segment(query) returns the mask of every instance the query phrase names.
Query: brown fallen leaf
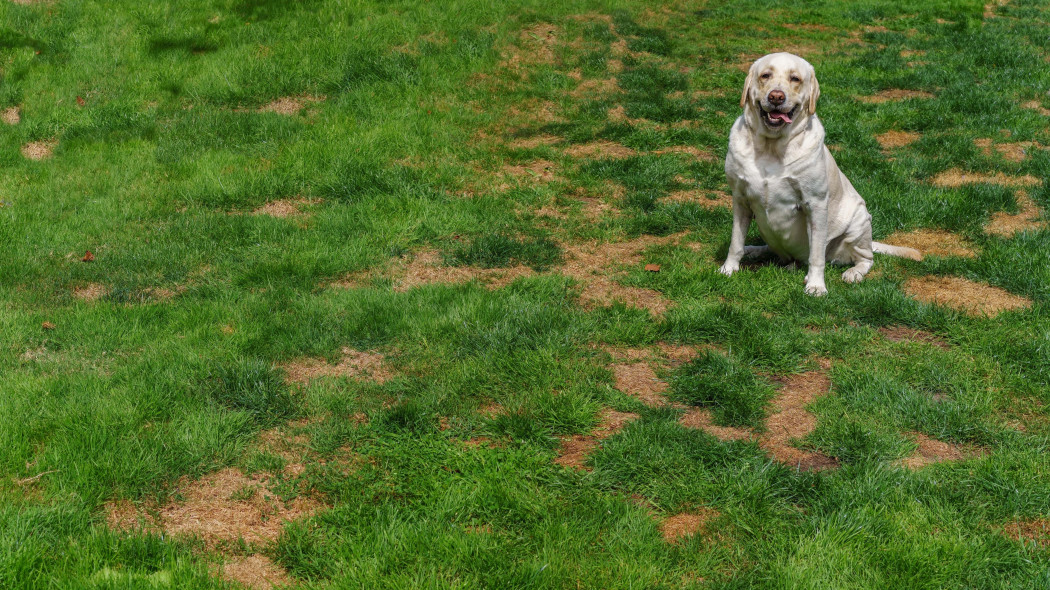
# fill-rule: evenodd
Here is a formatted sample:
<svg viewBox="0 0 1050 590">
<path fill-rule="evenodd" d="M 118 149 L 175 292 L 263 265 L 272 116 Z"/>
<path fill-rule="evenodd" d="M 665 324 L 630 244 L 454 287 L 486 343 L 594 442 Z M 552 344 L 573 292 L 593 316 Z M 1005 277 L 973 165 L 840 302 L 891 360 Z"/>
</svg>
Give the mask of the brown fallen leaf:
<svg viewBox="0 0 1050 590">
<path fill-rule="evenodd" d="M 76 101 L 79 106 L 84 106 L 86 103 L 85 99 L 78 95 L 76 98 Z"/>
<path fill-rule="evenodd" d="M 44 321 L 41 325 L 42 329 L 47 330 L 52 330 L 56 328 L 55 324 L 49 321 Z"/>
<path fill-rule="evenodd" d="M 95 259 L 94 255 L 89 251 L 86 251 L 85 255 L 81 258 L 82 262 L 93 262 Z"/>
<path fill-rule="evenodd" d="M 662 267 L 658 264 L 646 264 L 644 268 L 645 271 L 652 272 L 660 272 L 661 268 Z"/>
</svg>

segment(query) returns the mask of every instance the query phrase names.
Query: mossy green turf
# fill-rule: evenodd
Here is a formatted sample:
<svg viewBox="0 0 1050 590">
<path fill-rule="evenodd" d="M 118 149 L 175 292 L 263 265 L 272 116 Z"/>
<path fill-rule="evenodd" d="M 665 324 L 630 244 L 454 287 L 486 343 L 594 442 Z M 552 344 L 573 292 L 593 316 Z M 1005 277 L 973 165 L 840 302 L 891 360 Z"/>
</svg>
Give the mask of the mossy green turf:
<svg viewBox="0 0 1050 590">
<path fill-rule="evenodd" d="M 676 2 L 664 7 L 641 1 L 404 2 L 56 2 L 0 5 L 0 109 L 20 104 L 22 123 L 0 128 L 0 475 L 0 588 L 213 588 L 227 584 L 207 572 L 216 556 L 190 540 L 108 530 L 102 503 L 112 499 L 165 500 L 175 482 L 229 465 L 276 470 L 281 458 L 248 450 L 259 431 L 301 417 L 316 456 L 330 459 L 343 448 L 366 458 L 350 476 L 319 462 L 281 490 L 324 495 L 332 507 L 292 525 L 266 551 L 304 587 L 481 588 L 1048 588 L 1049 551 L 996 532 L 1007 521 L 1050 516 L 1050 236 L 1045 229 L 1006 238 L 985 236 L 981 228 L 995 211 L 1017 211 L 1012 189 L 983 185 L 947 190 L 926 181 L 947 168 L 1048 177 L 1050 151 L 1035 149 L 1019 164 L 981 153 L 974 138 L 1050 142 L 1045 116 L 1019 105 L 1034 100 L 1050 106 L 1050 13 L 1042 2 L 1015 0 L 984 21 L 980 2 Z M 715 271 L 728 241 L 730 212 L 665 200 L 674 189 L 725 190 L 721 162 L 744 74 L 734 65 L 792 44 L 826 49 L 811 55 L 824 89 L 819 108 L 840 165 L 870 204 L 877 239 L 900 229 L 939 227 L 962 234 L 980 249 L 976 258 L 929 258 L 921 263 L 878 257 L 876 272 L 860 285 L 844 285 L 830 269 L 828 298 L 804 297 L 801 272 L 768 265 L 726 279 Z M 640 347 L 660 341 L 716 344 L 722 349 L 667 375 L 678 399 L 714 406 L 720 422 L 759 425 L 771 392 L 766 377 L 812 369 L 813 357 L 832 358 L 833 393 L 813 405 L 819 428 L 802 443 L 841 459 L 839 470 L 808 475 L 770 461 L 754 443 L 724 442 L 677 425 L 678 410 L 649 408 L 615 390 L 596 343 Z M 660 320 L 628 306 L 584 310 L 575 299 L 579 286 L 557 273 L 521 279 L 497 291 L 476 284 L 427 286 L 397 293 L 382 278 L 359 290 L 324 288 L 328 282 L 430 246 L 449 264 L 553 266 L 562 260 L 560 241 L 678 233 L 702 247 L 657 246 L 645 254 L 662 272 L 630 270 L 623 283 L 660 290 L 676 305 Z M 917 302 L 901 293 L 906 276 L 949 273 L 995 284 L 1034 301 L 1029 309 L 981 319 Z M 385 352 L 398 374 L 385 384 L 326 378 L 300 390 L 285 384 L 277 364 L 303 355 L 338 359 L 342 347 Z M 603 405 L 642 415 L 590 457 L 591 472 L 553 465 L 558 436 L 589 431 Z M 626 187 L 618 217 L 539 219 L 534 210 L 610 180 Z M 492 139 L 502 131 L 519 138 L 547 132 L 576 144 L 606 138 L 641 151 L 625 160 L 574 161 L 552 146 L 513 150 Z M 581 45 L 556 45 L 558 61 L 511 72 L 499 65 L 503 51 L 536 23 L 551 23 Z M 985 448 L 985 456 L 910 472 L 894 465 L 914 448 L 909 431 Z M 704 534 L 674 545 L 663 542 L 650 510 L 669 515 L 703 505 L 721 513 Z M 572 72 L 605 79 L 617 34 L 641 55 L 625 57 L 617 96 L 574 97 Z M 558 180 L 500 188 L 482 181 L 503 165 L 537 158 L 559 165 Z M 298 195 L 319 198 L 302 220 L 243 214 L 269 201 Z M 562 118 L 509 129 L 510 106 L 550 100 Z M 900 324 L 927 330 L 951 347 L 883 340 L 876 328 Z M 870 105 L 854 99 L 889 87 L 931 91 L 936 98 Z M 259 106 L 286 95 L 326 96 L 295 116 L 256 111 Z M 873 137 L 891 128 L 920 132 L 921 140 L 886 157 Z M 57 139 L 54 158 L 37 162 L 19 155 L 27 141 Z M 713 153 L 712 161 L 649 151 L 684 143 Z M 90 282 L 106 287 L 102 301 L 79 302 L 71 291 Z M 500 444 L 469 449 L 457 440 L 487 435 Z M 1045 211 L 1050 195 L 1045 181 L 1029 193 Z M 494 400 L 509 411 L 491 419 L 476 411 Z M 605 113 L 622 105 L 628 122 L 610 122 Z M 616 35 L 601 21 L 570 16 L 610 15 Z"/>
</svg>

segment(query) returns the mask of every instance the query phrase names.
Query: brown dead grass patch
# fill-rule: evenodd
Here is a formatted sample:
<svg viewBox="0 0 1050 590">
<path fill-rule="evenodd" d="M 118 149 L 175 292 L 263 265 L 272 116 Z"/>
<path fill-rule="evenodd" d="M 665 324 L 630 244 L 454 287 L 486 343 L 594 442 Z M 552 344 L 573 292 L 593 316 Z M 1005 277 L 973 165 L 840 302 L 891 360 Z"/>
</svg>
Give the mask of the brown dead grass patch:
<svg viewBox="0 0 1050 590">
<path fill-rule="evenodd" d="M 296 115 L 304 109 L 307 105 L 324 101 L 328 97 L 322 96 L 299 95 L 279 98 L 263 106 L 259 107 L 258 112 L 269 112 L 289 116 Z"/>
<path fill-rule="evenodd" d="M 547 183 L 558 178 L 556 172 L 558 168 L 555 163 L 543 159 L 531 161 L 525 164 L 507 165 L 501 168 L 500 174 L 505 177 L 519 181 Z"/>
<path fill-rule="evenodd" d="M 1022 104 L 1021 107 L 1028 109 L 1035 110 L 1041 114 L 1041 115 L 1050 117 L 1050 109 L 1047 109 L 1041 105 L 1041 104 L 1038 100 L 1034 100 Z"/>
<path fill-rule="evenodd" d="M 538 147 L 554 145 L 564 140 L 561 137 L 548 134 L 542 134 L 530 137 L 522 138 L 510 142 L 508 146 L 515 149 L 534 149 Z"/>
<path fill-rule="evenodd" d="M 879 328 L 878 331 L 883 337 L 892 342 L 922 342 L 930 344 L 943 349 L 949 348 L 948 343 L 936 335 L 920 330 L 898 325 Z"/>
<path fill-rule="evenodd" d="M 334 378 L 350 378 L 370 380 L 378 383 L 382 383 L 392 378 L 393 374 L 385 365 L 385 358 L 382 354 L 363 352 L 345 347 L 341 350 L 342 356 L 339 362 L 333 365 L 322 359 L 312 358 L 305 358 L 287 362 L 279 366 L 286 372 L 286 380 L 290 383 L 297 383 L 304 384 L 319 378 L 327 377 Z"/>
<path fill-rule="evenodd" d="M 564 274 L 582 282 L 585 286 L 580 298 L 585 305 L 607 306 L 618 300 L 633 306 L 647 309 L 660 315 L 668 308 L 669 302 L 659 293 L 653 290 L 619 285 L 612 280 L 615 271 L 612 265 L 635 266 L 641 263 L 643 251 L 650 246 L 671 243 L 680 238 L 682 234 L 664 237 L 644 236 L 625 242 L 590 242 L 566 247 L 566 262 L 560 269 Z"/>
<path fill-rule="evenodd" d="M 1016 214 L 1012 214 L 1002 211 L 996 212 L 985 228 L 985 233 L 1005 237 L 1010 237 L 1017 233 L 1024 231 L 1036 231 L 1044 227 L 1045 223 L 1037 220 L 1041 211 L 1025 190 L 1018 190 L 1015 194 L 1020 211 Z"/>
<path fill-rule="evenodd" d="M 819 452 L 801 450 L 791 446 L 790 441 L 803 438 L 813 432 L 816 426 L 816 418 L 804 408 L 830 391 L 831 383 L 824 371 L 812 371 L 785 378 L 777 396 L 773 401 L 774 411 L 766 420 L 767 431 L 759 438 L 760 446 L 778 461 L 805 471 L 817 471 L 837 467 L 838 461 Z"/>
<path fill-rule="evenodd" d="M 875 137 L 876 140 L 884 150 L 888 150 L 907 146 L 921 138 L 921 134 L 913 132 L 894 130 L 890 130 L 876 136 Z"/>
<path fill-rule="evenodd" d="M 877 104 L 894 101 L 899 101 L 911 99 L 926 99 L 935 98 L 932 93 L 925 91 L 902 89 L 887 89 L 879 92 L 874 95 L 857 97 L 857 101 L 870 104 Z"/>
<path fill-rule="evenodd" d="M 904 284 L 904 289 L 907 294 L 922 302 L 945 306 L 970 315 L 992 317 L 1006 311 L 1030 307 L 1032 303 L 1029 299 L 1011 293 L 1003 289 L 986 284 L 972 281 L 959 277 L 937 276 L 910 277 Z"/>
<path fill-rule="evenodd" d="M 19 124 L 21 120 L 20 109 L 17 107 L 10 107 L 0 112 L 0 121 L 8 125 L 15 125 Z"/>
<path fill-rule="evenodd" d="M 970 454 L 957 445 L 931 438 L 921 433 L 911 433 L 915 438 L 918 446 L 911 456 L 901 460 L 900 464 L 912 470 L 916 470 L 930 464 L 946 461 L 957 461 L 967 458 Z"/>
<path fill-rule="evenodd" d="M 626 112 L 626 108 L 622 105 L 618 105 L 611 108 L 607 111 L 607 116 L 610 122 L 628 124 L 637 126 L 651 124 L 652 122 L 647 119 L 641 118 L 629 118 Z"/>
<path fill-rule="evenodd" d="M 104 285 L 97 283 L 91 283 L 73 288 L 73 296 L 77 299 L 86 302 L 95 302 L 107 295 L 108 291 Z"/>
<path fill-rule="evenodd" d="M 1050 519 L 1044 518 L 1039 519 L 1021 520 L 1011 522 L 1004 525 L 1001 532 L 1009 538 L 1021 541 L 1031 541 L 1036 543 L 1043 547 L 1050 547 Z"/>
<path fill-rule="evenodd" d="M 968 172 L 955 169 L 949 169 L 938 174 L 930 180 L 933 185 L 944 188 L 956 188 L 964 185 L 985 183 L 1018 188 L 1037 186 L 1042 183 L 1039 179 L 1031 175 L 1017 176 L 1011 176 L 998 172 L 991 174 L 979 172 Z"/>
<path fill-rule="evenodd" d="M 600 423 L 590 435 L 574 435 L 567 437 L 563 437 L 558 456 L 555 460 L 556 464 L 581 470 L 590 470 L 586 465 L 586 460 L 602 440 L 617 433 L 630 422 L 639 418 L 639 414 L 620 412 L 607 408 L 600 413 Z"/>
<path fill-rule="evenodd" d="M 284 569 L 277 565 L 266 556 L 258 554 L 247 556 L 228 557 L 222 566 L 221 575 L 228 580 L 233 581 L 253 590 L 268 590 L 276 586 L 284 586 L 290 584 L 292 580 Z"/>
<path fill-rule="evenodd" d="M 1026 159 L 1033 150 L 1045 149 L 1045 147 L 1038 143 L 1033 141 L 1011 142 L 1003 143 L 993 143 L 993 140 L 988 138 L 979 138 L 974 140 L 974 144 L 979 148 L 985 156 L 990 157 L 993 155 L 993 150 L 1006 160 L 1013 162 L 1020 162 Z"/>
<path fill-rule="evenodd" d="M 749 439 L 755 436 L 751 429 L 716 425 L 711 414 L 707 409 L 699 408 L 692 408 L 680 417 L 679 422 L 683 427 L 693 429 L 699 429 L 723 441 Z"/>
<path fill-rule="evenodd" d="M 693 146 L 685 145 L 678 145 L 657 149 L 653 153 L 657 154 L 677 154 L 690 156 L 700 160 L 709 161 L 713 161 L 714 157 L 710 152 Z"/>
<path fill-rule="evenodd" d="M 257 215 L 266 215 L 277 218 L 283 218 L 296 217 L 302 215 L 302 208 L 319 203 L 320 199 L 311 199 L 299 197 L 298 198 L 282 199 L 268 202 L 253 211 L 252 214 Z"/>
<path fill-rule="evenodd" d="M 48 139 L 27 143 L 21 147 L 21 154 L 29 160 L 38 161 L 44 160 L 52 157 L 54 149 L 58 146 L 58 139 Z"/>
<path fill-rule="evenodd" d="M 555 48 L 562 33 L 561 28 L 549 23 L 537 23 L 521 31 L 516 44 L 509 47 L 504 51 L 500 66 L 520 74 L 537 65 L 550 65 L 556 62 Z"/>
<path fill-rule="evenodd" d="M 565 149 L 565 154 L 575 158 L 592 159 L 620 159 L 634 156 L 638 153 L 633 149 L 612 141 L 604 140 L 582 144 L 578 144 Z"/>
<path fill-rule="evenodd" d="M 590 79 L 582 81 L 578 86 L 568 94 L 574 98 L 583 98 L 591 96 L 604 96 L 613 94 L 619 92 L 619 84 L 617 78 L 615 76 L 605 79 Z"/>
<path fill-rule="evenodd" d="M 882 241 L 887 244 L 913 248 L 921 252 L 923 256 L 930 255 L 944 257 L 974 257 L 976 254 L 972 246 L 962 237 L 944 230 L 920 228 L 909 232 L 898 232 L 891 235 Z"/>
<path fill-rule="evenodd" d="M 719 190 L 696 190 L 683 190 L 672 192 L 665 197 L 667 201 L 686 203 L 694 203 L 708 209 L 723 208 L 732 208 L 732 195 Z"/>
<path fill-rule="evenodd" d="M 616 389 L 638 399 L 648 407 L 657 407 L 665 405 L 669 402 L 665 395 L 669 384 L 658 378 L 652 366 L 644 362 L 637 362 L 628 364 L 615 364 L 610 367 L 613 372 Z"/>
<path fill-rule="evenodd" d="M 699 534 L 705 534 L 707 524 L 721 516 L 719 512 L 713 509 L 702 507 L 692 512 L 675 514 L 663 520 L 658 527 L 665 542 L 676 543 L 683 539 Z"/>
</svg>

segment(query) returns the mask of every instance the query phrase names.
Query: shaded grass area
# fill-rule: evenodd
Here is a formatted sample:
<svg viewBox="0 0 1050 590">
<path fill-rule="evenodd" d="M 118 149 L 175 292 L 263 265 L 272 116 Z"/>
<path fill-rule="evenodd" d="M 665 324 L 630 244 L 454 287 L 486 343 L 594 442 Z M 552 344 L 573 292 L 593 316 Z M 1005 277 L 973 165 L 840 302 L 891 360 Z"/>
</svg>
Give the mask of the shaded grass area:
<svg viewBox="0 0 1050 590">
<path fill-rule="evenodd" d="M 1050 584 L 1047 548 L 999 535 L 1003 522 L 1050 517 L 1050 438 L 1049 243 L 1045 229 L 1003 238 L 983 234 L 992 213 L 1016 210 L 1014 189 L 986 184 L 940 189 L 928 180 L 946 168 L 1048 177 L 1050 151 L 1035 148 L 1019 163 L 981 152 L 973 139 L 1050 143 L 1044 117 L 1025 102 L 1047 105 L 1047 9 L 1040 2 L 1015 0 L 985 20 L 979 2 L 819 2 L 788 8 L 763 2 L 655 5 L 643 3 L 313 2 L 239 2 L 0 5 L 0 110 L 17 106 L 21 122 L 0 128 L 0 334 L 0 587 L 223 587 L 209 571 L 219 554 L 191 540 L 106 527 L 105 502 L 162 503 L 178 495 L 178 482 L 229 465 L 280 472 L 285 460 L 250 447 L 262 430 L 300 418 L 314 458 L 298 476 L 276 475 L 284 491 L 321 498 L 328 507 L 262 549 L 303 587 L 944 587 L 1037 588 Z M 721 162 L 744 74 L 739 65 L 779 48 L 799 52 L 815 64 L 823 88 L 820 109 L 836 158 L 870 206 L 876 238 L 921 226 L 961 233 L 980 250 L 975 258 L 877 259 L 878 274 L 849 287 L 830 269 L 831 296 L 818 300 L 802 295 L 802 272 L 766 264 L 725 279 L 715 271 L 728 241 L 730 212 L 667 198 L 672 192 L 725 190 Z M 719 346 L 668 373 L 673 399 L 711 408 L 719 424 L 760 426 L 773 393 L 766 378 L 811 370 L 816 358 L 831 360 L 832 393 L 811 406 L 819 425 L 802 443 L 839 459 L 841 470 L 805 474 L 770 460 L 755 442 L 724 442 L 678 425 L 679 410 L 647 407 L 615 390 L 595 344 L 642 348 L 664 343 Z M 648 248 L 642 257 L 661 272 L 629 268 L 619 283 L 657 290 L 675 304 L 662 318 L 622 304 L 591 309 L 578 304 L 579 283 L 558 273 L 568 242 L 682 233 L 681 243 Z M 382 282 L 348 291 L 324 286 L 340 276 L 374 269 L 422 248 L 438 248 L 450 266 L 528 266 L 541 272 L 492 291 L 476 283 L 423 286 L 401 293 Z M 945 273 L 988 282 L 1033 299 L 1032 308 L 985 319 L 914 301 L 900 291 L 905 277 Z M 335 376 L 299 386 L 286 382 L 279 365 L 302 357 L 336 359 L 343 348 L 384 352 L 397 376 L 383 384 Z M 605 407 L 641 416 L 597 447 L 584 473 L 554 465 L 560 437 L 591 431 Z M 982 450 L 975 458 L 910 472 L 895 465 L 914 450 L 913 432 Z M 721 514 L 701 533 L 672 545 L 660 538 L 659 518 L 703 507 Z M 266 202 L 297 197 L 321 199 L 302 215 L 281 219 L 251 213 Z M 635 150 L 626 157 L 569 157 L 563 147 L 612 141 Z M 889 341 L 876 329 L 897 324 L 925 330 L 949 345 Z M 928 91 L 935 96 L 872 105 L 856 98 L 895 88 Z M 885 154 L 873 136 L 891 129 L 921 133 L 917 142 Z M 52 158 L 30 162 L 21 145 L 55 139 Z M 508 176 L 506 166 L 548 160 L 552 173 Z M 579 195 L 598 194 L 614 211 L 588 218 Z M 277 98 L 302 100 L 292 116 L 259 109 Z M 73 291 L 88 284 L 105 290 L 97 301 L 78 300 Z M 576 93 L 578 84 L 615 78 L 605 91 Z M 658 152 L 670 146 L 694 146 L 711 158 Z M 517 149 L 510 141 L 546 135 L 558 140 Z M 1044 210 L 1050 203 L 1045 182 L 1028 192 Z M 537 216 L 540 207 L 559 207 L 560 217 Z"/>
</svg>

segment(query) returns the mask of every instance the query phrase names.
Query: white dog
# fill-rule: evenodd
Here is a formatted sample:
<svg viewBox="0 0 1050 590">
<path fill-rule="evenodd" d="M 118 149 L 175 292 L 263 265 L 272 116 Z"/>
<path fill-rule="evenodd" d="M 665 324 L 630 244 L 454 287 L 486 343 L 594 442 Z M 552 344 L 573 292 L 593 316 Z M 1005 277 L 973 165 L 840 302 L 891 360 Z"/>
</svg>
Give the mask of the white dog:
<svg viewBox="0 0 1050 590">
<path fill-rule="evenodd" d="M 841 171 L 824 143 L 825 131 L 815 112 L 820 92 L 814 69 L 805 59 L 789 53 L 774 53 L 760 58 L 750 67 L 741 98 L 743 113 L 732 126 L 725 167 L 728 182 L 733 194 L 733 228 L 727 259 L 719 271 L 728 276 L 739 270 L 741 257 L 772 251 L 783 259 L 809 261 L 804 290 L 807 294 L 819 296 L 827 293 L 824 275 L 826 262 L 854 265 L 842 274 L 843 280 L 850 283 L 860 282 L 873 265 L 873 251 L 920 260 L 921 254 L 917 250 L 872 242 L 871 219 L 864 200 Z M 745 246 L 744 241 L 753 218 L 767 246 Z"/>
</svg>

